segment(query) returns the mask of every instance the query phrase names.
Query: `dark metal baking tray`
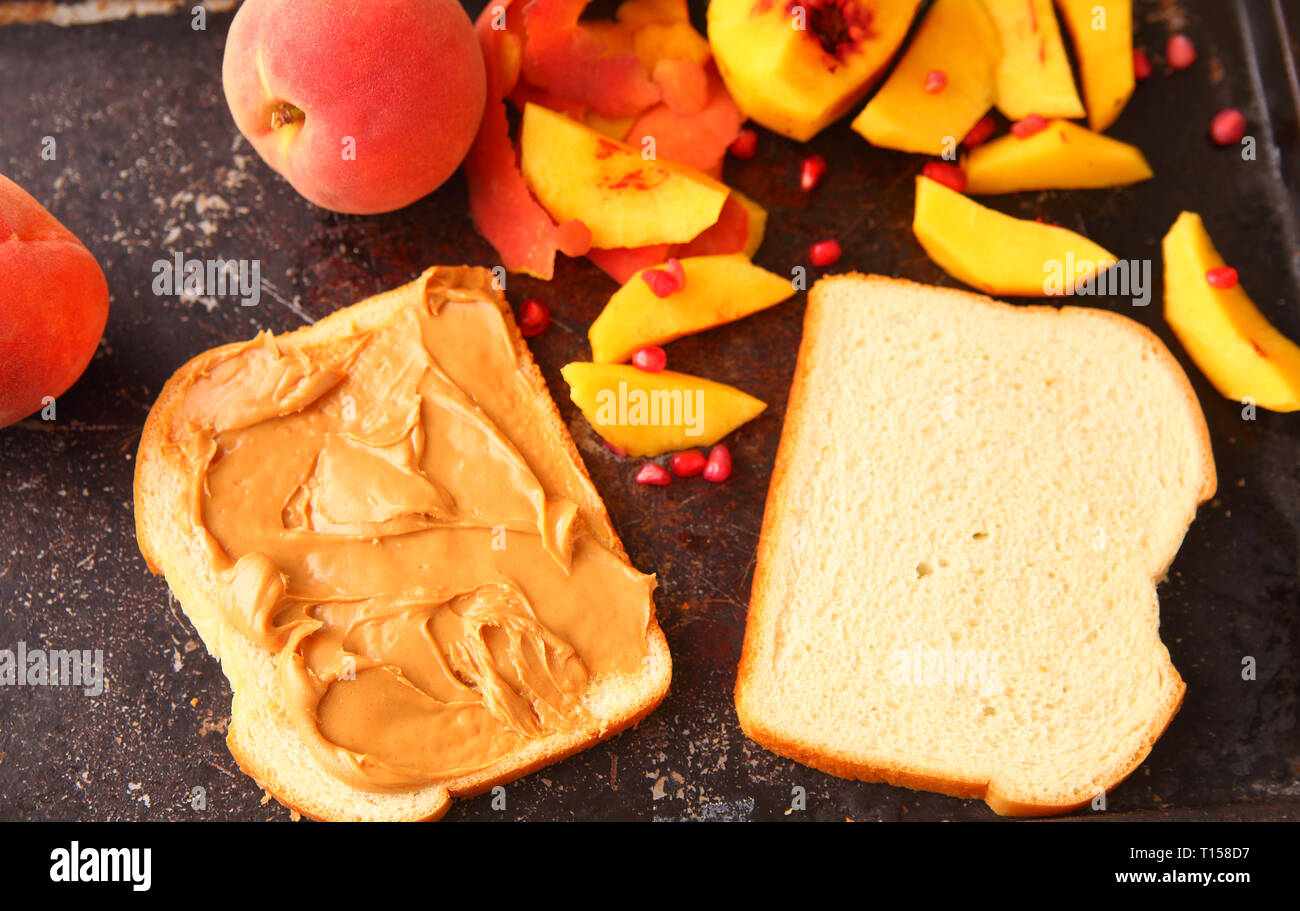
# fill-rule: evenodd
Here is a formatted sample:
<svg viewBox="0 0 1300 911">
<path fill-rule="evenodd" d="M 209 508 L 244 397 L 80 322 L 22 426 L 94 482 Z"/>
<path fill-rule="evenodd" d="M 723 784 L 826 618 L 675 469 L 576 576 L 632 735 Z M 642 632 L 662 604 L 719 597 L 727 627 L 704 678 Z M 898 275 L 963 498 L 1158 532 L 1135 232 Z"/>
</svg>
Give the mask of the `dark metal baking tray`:
<svg viewBox="0 0 1300 911">
<path fill-rule="evenodd" d="M 467 221 L 462 179 L 397 214 L 360 219 L 315 210 L 269 170 L 236 132 L 222 96 L 219 73 L 229 15 L 212 14 L 201 32 L 185 12 L 68 28 L 40 24 L 0 27 L 0 166 L 84 240 L 104 265 L 114 299 L 102 348 L 81 381 L 59 401 L 56 422 L 29 420 L 0 433 L 0 647 L 101 648 L 109 686 L 99 698 L 65 687 L 0 689 L 0 819 L 288 819 L 236 766 L 224 744 L 230 701 L 229 686 L 163 583 L 148 573 L 133 538 L 132 475 L 140 430 L 152 401 L 173 369 L 202 350 L 265 330 L 285 331 L 415 276 L 429 263 L 497 262 Z M 1027 194 L 995 200 L 1002 210 L 1079 229 L 1123 257 L 1155 262 L 1154 301 L 1143 309 L 1106 297 L 1090 303 L 1124 312 L 1156 330 L 1190 374 L 1211 428 L 1221 490 L 1193 524 L 1160 594 L 1163 636 L 1189 689 L 1181 710 L 1147 759 L 1092 818 L 1295 818 L 1300 816 L 1300 739 L 1296 728 L 1300 585 L 1300 421 L 1261 410 L 1253 422 L 1209 387 L 1160 317 L 1159 240 L 1182 208 L 1199 211 L 1254 298 L 1283 332 L 1300 339 L 1300 102 L 1294 59 L 1300 3 L 1269 0 L 1142 0 L 1137 9 L 1137 38 L 1157 64 L 1111 133 L 1142 146 L 1157 178 L 1128 190 Z M 556 312 L 556 326 L 530 343 L 636 566 L 659 574 L 658 611 L 675 659 L 672 691 L 662 707 L 636 729 L 508 786 L 504 812 L 486 796 L 457 803 L 450 819 L 989 819 L 984 803 L 837 779 L 772 755 L 746 739 L 736 723 L 732 694 L 761 517 L 800 335 L 803 296 L 737 324 L 673 343 L 673 367 L 738 385 L 772 404 L 766 413 L 731 438 L 737 472 L 726 485 L 681 484 L 650 490 L 632 483 L 633 466 L 605 450 L 569 401 L 558 367 L 588 354 L 584 331 L 615 286 L 583 259 L 562 262 L 551 284 L 512 277 L 510 297 L 542 296 Z M 754 161 L 727 160 L 725 180 L 770 210 L 768 237 L 756 261 L 782 273 L 805 261 L 808 243 L 834 235 L 845 249 L 841 267 L 952 285 L 911 236 L 912 179 L 923 159 L 871 148 L 840 123 L 803 147 L 764 131 Z M 176 254 L 260 259 L 265 283 L 260 306 L 244 308 L 229 298 L 192 302 L 154 296 L 152 263 Z M 1213 146 L 1205 136 L 1212 114 L 1229 104 L 1245 110 L 1260 152 L 1253 162 Z M 1173 29 L 1195 39 L 1201 58 L 1188 72 L 1168 73 L 1161 48 Z M 811 196 L 798 189 L 798 163 L 807 150 L 825 155 L 831 172 Z M 786 814 L 796 785 L 807 791 L 807 810 Z M 41 158 L 44 136 L 57 137 L 57 159 Z M 1256 660 L 1257 679 L 1242 680 L 1244 657 Z"/>
</svg>

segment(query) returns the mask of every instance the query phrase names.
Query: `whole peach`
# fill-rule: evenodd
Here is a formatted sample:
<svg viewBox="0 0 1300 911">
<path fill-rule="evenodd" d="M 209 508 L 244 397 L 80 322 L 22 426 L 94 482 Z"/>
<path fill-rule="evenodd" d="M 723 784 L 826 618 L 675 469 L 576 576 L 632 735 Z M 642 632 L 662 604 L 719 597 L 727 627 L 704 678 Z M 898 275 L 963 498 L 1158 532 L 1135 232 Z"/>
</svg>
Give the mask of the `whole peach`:
<svg viewBox="0 0 1300 911">
<path fill-rule="evenodd" d="M 225 96 L 238 127 L 264 160 L 310 202 L 337 212 L 371 214 L 400 209 L 438 188 L 459 166 L 474 139 L 485 103 L 485 72 L 481 51 L 468 16 L 456 0 L 246 0 L 232 22 L 225 50 L 222 76 Z"/>
<path fill-rule="evenodd" d="M 110 297 L 104 273 L 88 249 L 29 194 L 0 174 L 0 428 L 41 410 L 46 396 L 57 398 L 80 377 L 91 360 L 106 325 Z"/>
</svg>

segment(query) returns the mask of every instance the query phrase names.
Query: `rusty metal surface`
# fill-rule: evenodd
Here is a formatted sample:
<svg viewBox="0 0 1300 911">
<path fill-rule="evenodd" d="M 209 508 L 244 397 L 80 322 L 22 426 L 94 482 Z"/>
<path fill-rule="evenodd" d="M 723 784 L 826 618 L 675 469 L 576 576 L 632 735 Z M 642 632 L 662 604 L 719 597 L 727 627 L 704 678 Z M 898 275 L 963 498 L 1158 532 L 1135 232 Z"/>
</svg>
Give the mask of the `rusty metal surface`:
<svg viewBox="0 0 1300 911">
<path fill-rule="evenodd" d="M 26 24 L 0 28 L 0 166 L 86 242 L 107 272 L 113 297 L 106 338 L 84 378 L 59 401 L 56 421 L 29 420 L 0 433 L 0 647 L 103 649 L 109 688 L 97 698 L 68 687 L 0 688 L 0 819 L 289 819 L 235 765 L 224 744 L 231 691 L 162 581 L 149 574 L 134 542 L 131 484 L 140 428 L 154 397 L 174 368 L 202 350 L 265 330 L 285 331 L 411 278 L 433 262 L 495 264 L 493 252 L 468 224 L 461 178 L 402 212 L 365 219 L 313 209 L 268 169 L 236 132 L 222 97 L 218 72 L 229 15 L 212 15 L 202 32 L 183 14 L 68 28 Z M 1158 177 L 1135 188 L 1107 192 L 1027 194 L 993 201 L 1003 212 L 1047 218 L 1087 234 L 1122 257 L 1154 260 L 1154 303 L 1142 309 L 1115 298 L 1090 302 L 1129 314 L 1157 331 L 1188 369 L 1211 426 L 1221 490 L 1195 521 L 1161 592 L 1162 635 L 1189 687 L 1182 709 L 1140 769 L 1110 795 L 1106 817 L 1269 818 L 1300 816 L 1300 740 L 1296 729 L 1300 534 L 1300 423 L 1262 410 L 1253 422 L 1216 394 L 1189 362 L 1161 320 L 1158 241 L 1181 208 L 1197 210 L 1261 307 L 1283 332 L 1300 338 L 1300 243 L 1296 222 L 1300 137 L 1284 51 L 1300 15 L 1295 3 L 1140 2 L 1137 41 L 1155 52 L 1173 27 L 1187 29 L 1203 54 L 1194 69 L 1170 77 L 1158 63 L 1112 132 L 1143 147 Z M 759 526 L 800 335 L 803 296 L 753 318 L 671 345 L 672 367 L 737 385 L 771 403 L 767 412 L 730 438 L 738 471 L 725 486 L 697 482 L 647 489 L 631 483 L 634 465 L 607 452 L 569 401 L 558 367 L 589 355 L 584 333 L 615 285 L 586 261 L 563 261 L 552 284 L 512 277 L 509 297 L 542 296 L 557 314 L 554 328 L 530 343 L 635 565 L 659 575 L 658 610 L 674 656 L 673 690 L 662 707 L 636 729 L 508 786 L 504 812 L 485 795 L 455 804 L 450 819 L 992 819 L 983 803 L 836 779 L 769 754 L 742 736 L 731 701 Z M 727 162 L 725 180 L 769 208 L 771 219 L 759 263 L 781 273 L 805 261 L 808 243 L 835 235 L 846 250 L 840 266 L 951 285 L 910 236 L 911 180 L 922 159 L 871 148 L 840 123 L 809 145 L 829 160 L 831 173 L 811 196 L 797 188 L 801 146 L 763 131 L 755 160 Z M 264 284 L 260 305 L 242 308 L 233 297 L 191 300 L 154 295 L 152 263 L 177 254 L 260 260 Z M 1261 148 L 1253 163 L 1212 147 L 1204 135 L 1213 112 L 1231 103 L 1244 109 Z M 807 790 L 807 810 L 786 815 L 795 785 Z M 1286 8 L 1293 30 L 1280 40 L 1273 10 Z M 46 135 L 56 137 L 56 160 L 39 155 Z M 1257 661 L 1257 680 L 1242 680 L 1244 657 Z M 206 793 L 206 809 L 191 806 L 196 786 Z"/>
</svg>

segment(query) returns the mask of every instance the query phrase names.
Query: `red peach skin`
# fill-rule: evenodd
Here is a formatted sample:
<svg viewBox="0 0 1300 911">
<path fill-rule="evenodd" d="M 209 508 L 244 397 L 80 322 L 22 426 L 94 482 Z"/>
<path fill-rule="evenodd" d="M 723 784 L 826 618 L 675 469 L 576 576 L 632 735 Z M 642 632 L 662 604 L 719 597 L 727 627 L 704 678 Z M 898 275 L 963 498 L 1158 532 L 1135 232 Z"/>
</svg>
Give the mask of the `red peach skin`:
<svg viewBox="0 0 1300 911">
<path fill-rule="evenodd" d="M 459 166 L 475 136 L 484 107 L 485 77 L 482 55 L 469 18 L 454 0 L 246 0 L 233 20 L 227 39 L 222 74 L 225 96 L 238 127 L 269 166 L 286 178 L 303 197 L 324 208 L 349 214 L 374 214 L 402 208 L 438 188 Z M 286 110 L 293 120 L 277 127 L 272 120 Z M 349 137 L 355 142 L 355 161 L 345 157 Z"/>
<path fill-rule="evenodd" d="M 45 396 L 58 397 L 79 378 L 91 360 L 106 325 L 110 296 L 104 273 L 88 249 L 30 195 L 8 179 L 0 175 L 0 428 L 40 410 Z"/>
</svg>

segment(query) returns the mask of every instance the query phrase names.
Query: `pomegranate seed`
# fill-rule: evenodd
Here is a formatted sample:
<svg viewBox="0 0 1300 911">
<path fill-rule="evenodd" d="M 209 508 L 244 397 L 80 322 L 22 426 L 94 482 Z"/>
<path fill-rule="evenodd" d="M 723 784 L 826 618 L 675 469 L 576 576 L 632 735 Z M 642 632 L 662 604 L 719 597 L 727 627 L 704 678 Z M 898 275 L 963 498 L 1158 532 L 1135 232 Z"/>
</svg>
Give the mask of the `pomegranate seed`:
<svg viewBox="0 0 1300 911">
<path fill-rule="evenodd" d="M 1214 142 L 1221 146 L 1233 145 L 1241 141 L 1246 131 L 1246 119 L 1240 110 L 1233 108 L 1229 108 L 1221 111 L 1213 118 L 1210 129 L 1210 135 Z"/>
<path fill-rule="evenodd" d="M 640 484 L 664 486 L 671 483 L 672 477 L 668 471 L 659 464 L 652 462 L 646 462 L 639 469 L 635 477 L 636 482 Z"/>
<path fill-rule="evenodd" d="M 839 260 L 842 251 L 838 241 L 831 239 L 812 244 L 809 250 L 809 257 L 812 264 L 819 267 L 832 265 Z"/>
<path fill-rule="evenodd" d="M 1046 119 L 1039 115 L 1035 114 L 1030 114 L 1022 120 L 1012 124 L 1010 129 L 1013 134 L 1019 138 L 1024 139 L 1041 131 L 1048 126 Z"/>
<path fill-rule="evenodd" d="M 968 149 L 973 149 L 981 145 L 993 136 L 996 129 L 996 123 L 992 116 L 986 115 L 972 128 L 963 141 L 963 145 Z"/>
<path fill-rule="evenodd" d="M 948 85 L 948 78 L 946 74 L 943 70 L 936 69 L 928 72 L 925 78 L 924 85 L 924 91 L 933 94 L 940 92 Z"/>
<path fill-rule="evenodd" d="M 1176 34 L 1169 38 L 1166 49 L 1167 60 L 1170 67 L 1176 70 L 1180 70 L 1189 67 L 1195 62 L 1197 55 L 1195 45 L 1186 35 Z"/>
<path fill-rule="evenodd" d="M 663 371 L 667 364 L 666 354 L 662 348 L 657 346 L 647 346 L 636 351 L 632 356 L 632 365 L 645 372 L 657 373 Z"/>
<path fill-rule="evenodd" d="M 672 473 L 680 477 L 691 477 L 699 474 L 706 468 L 707 460 L 705 456 L 698 448 L 677 453 L 671 457 L 670 464 Z"/>
<path fill-rule="evenodd" d="M 959 166 L 945 162 L 932 161 L 926 163 L 922 171 L 923 176 L 946 186 L 957 192 L 963 192 L 967 184 L 967 179 L 965 173 Z"/>
<path fill-rule="evenodd" d="M 656 297 L 665 298 L 679 290 L 678 282 L 672 274 L 663 269 L 656 268 L 642 271 L 642 278 Z"/>
<path fill-rule="evenodd" d="M 685 288 L 686 278 L 683 265 L 680 260 L 674 257 L 669 259 L 665 266 L 665 270 L 676 282 L 679 291 Z"/>
<path fill-rule="evenodd" d="M 522 301 L 519 308 L 518 322 L 521 333 L 524 337 L 533 337 L 542 333 L 549 327 L 551 320 L 550 310 L 541 300 L 530 298 Z"/>
<path fill-rule="evenodd" d="M 1136 80 L 1141 81 L 1145 80 L 1152 75 L 1152 65 L 1149 58 L 1143 49 L 1136 47 L 1133 51 L 1133 67 Z"/>
<path fill-rule="evenodd" d="M 702 473 L 706 480 L 717 483 L 727 480 L 732 472 L 732 462 L 730 452 L 724 444 L 717 444 L 711 449 Z"/>
<path fill-rule="evenodd" d="M 752 159 L 755 155 L 758 137 L 756 131 L 747 128 L 740 130 L 736 138 L 729 147 L 730 153 L 736 158 L 744 160 Z"/>
<path fill-rule="evenodd" d="M 1231 289 L 1237 285 L 1239 279 L 1237 271 L 1233 267 L 1225 265 L 1209 269 L 1206 274 L 1206 281 L 1212 287 L 1219 289 Z"/>
<path fill-rule="evenodd" d="M 627 450 L 607 440 L 603 440 L 605 447 L 612 453 L 621 458 L 627 456 Z"/>
<path fill-rule="evenodd" d="M 818 154 L 814 154 L 805 158 L 802 163 L 801 169 L 800 184 L 803 191 L 808 192 L 814 189 L 820 182 L 828 170 L 828 165 L 824 157 Z"/>
</svg>

